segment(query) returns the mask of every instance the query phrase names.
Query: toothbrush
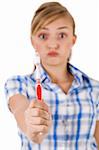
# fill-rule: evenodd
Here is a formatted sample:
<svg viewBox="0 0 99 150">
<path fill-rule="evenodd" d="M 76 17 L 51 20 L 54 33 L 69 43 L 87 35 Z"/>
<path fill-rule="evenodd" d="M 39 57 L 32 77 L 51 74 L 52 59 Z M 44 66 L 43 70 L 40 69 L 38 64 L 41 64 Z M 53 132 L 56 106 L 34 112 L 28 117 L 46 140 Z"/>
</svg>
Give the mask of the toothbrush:
<svg viewBox="0 0 99 150">
<path fill-rule="evenodd" d="M 40 67 L 39 69 L 40 62 L 40 58 L 38 53 L 36 51 L 36 58 L 35 62 L 36 68 L 36 97 L 38 101 L 41 101 L 42 99 L 42 88 L 40 78 Z"/>
<path fill-rule="evenodd" d="M 36 69 L 36 97 L 38 101 L 41 101 L 42 99 L 42 88 L 40 78 L 40 67 L 39 69 L 40 62 L 40 58 L 38 53 L 37 52 L 35 53 L 36 57 L 35 61 Z M 39 135 L 42 136 L 42 134 L 44 133 L 40 132 Z"/>
</svg>

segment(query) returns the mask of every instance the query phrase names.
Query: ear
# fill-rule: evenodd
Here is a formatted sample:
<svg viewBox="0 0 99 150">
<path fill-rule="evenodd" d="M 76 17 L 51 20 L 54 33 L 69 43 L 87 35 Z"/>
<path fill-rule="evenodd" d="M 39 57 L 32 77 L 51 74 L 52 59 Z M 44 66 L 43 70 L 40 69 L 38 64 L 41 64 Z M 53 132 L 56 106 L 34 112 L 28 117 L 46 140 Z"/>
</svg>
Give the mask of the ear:
<svg viewBox="0 0 99 150">
<path fill-rule="evenodd" d="M 31 43 L 34 48 L 35 48 L 35 43 L 34 45 L 35 41 L 34 43 L 34 37 L 32 36 L 30 36 Z"/>
<path fill-rule="evenodd" d="M 38 47 L 34 36 L 31 36 L 30 39 L 31 39 L 31 43 L 36 53 L 37 51 L 38 53 Z"/>
<path fill-rule="evenodd" d="M 73 35 L 72 44 L 74 45 L 76 43 L 77 37 L 76 35 Z"/>
</svg>

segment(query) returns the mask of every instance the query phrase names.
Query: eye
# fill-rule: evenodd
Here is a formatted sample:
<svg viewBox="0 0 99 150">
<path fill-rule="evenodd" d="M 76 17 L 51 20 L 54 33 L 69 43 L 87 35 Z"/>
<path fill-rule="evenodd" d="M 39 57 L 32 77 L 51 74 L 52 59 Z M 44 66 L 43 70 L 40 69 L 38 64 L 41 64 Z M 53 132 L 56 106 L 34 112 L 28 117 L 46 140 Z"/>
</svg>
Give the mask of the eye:
<svg viewBox="0 0 99 150">
<path fill-rule="evenodd" d="M 47 39 L 47 35 L 45 34 L 40 34 L 39 37 L 41 40 L 46 40 Z"/>
<path fill-rule="evenodd" d="M 59 36 L 60 39 L 63 39 L 67 37 L 66 33 L 60 33 Z"/>
</svg>

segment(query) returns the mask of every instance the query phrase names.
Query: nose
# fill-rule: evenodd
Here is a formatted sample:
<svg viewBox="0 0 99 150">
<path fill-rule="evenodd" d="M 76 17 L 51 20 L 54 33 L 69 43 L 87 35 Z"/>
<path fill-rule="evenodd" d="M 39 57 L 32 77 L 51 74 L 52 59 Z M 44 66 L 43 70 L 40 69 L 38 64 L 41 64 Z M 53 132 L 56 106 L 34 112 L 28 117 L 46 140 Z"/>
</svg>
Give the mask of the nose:
<svg viewBox="0 0 99 150">
<path fill-rule="evenodd" d="M 51 49 L 58 49 L 59 48 L 59 44 L 56 39 L 52 38 L 48 41 L 48 48 Z"/>
</svg>

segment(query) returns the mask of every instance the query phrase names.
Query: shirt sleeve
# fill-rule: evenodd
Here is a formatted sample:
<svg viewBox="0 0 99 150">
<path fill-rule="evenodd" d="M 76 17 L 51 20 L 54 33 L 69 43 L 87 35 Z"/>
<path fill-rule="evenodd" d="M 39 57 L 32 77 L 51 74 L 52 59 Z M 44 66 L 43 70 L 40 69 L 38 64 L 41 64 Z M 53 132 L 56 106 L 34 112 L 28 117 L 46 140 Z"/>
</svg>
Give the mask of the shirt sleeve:
<svg viewBox="0 0 99 150">
<path fill-rule="evenodd" d="M 99 121 L 99 95 L 98 98 L 96 102 L 96 120 Z"/>
<path fill-rule="evenodd" d="M 19 94 L 26 96 L 26 85 L 24 77 L 18 76 L 14 76 L 16 77 L 9 78 L 5 83 L 4 90 L 5 88 L 5 93 L 7 101 L 8 104 L 9 102 L 9 98 L 14 95 Z"/>
</svg>

